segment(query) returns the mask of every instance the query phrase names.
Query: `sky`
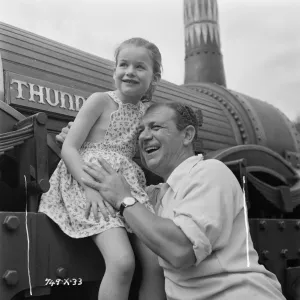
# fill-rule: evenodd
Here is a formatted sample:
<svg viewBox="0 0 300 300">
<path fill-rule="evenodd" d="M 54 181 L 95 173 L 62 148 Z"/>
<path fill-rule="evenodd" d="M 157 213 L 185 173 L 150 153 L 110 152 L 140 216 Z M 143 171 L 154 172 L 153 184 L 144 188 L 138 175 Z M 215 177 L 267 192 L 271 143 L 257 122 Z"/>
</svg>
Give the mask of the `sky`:
<svg viewBox="0 0 300 300">
<path fill-rule="evenodd" d="M 163 79 L 181 85 L 184 79 L 184 58 L 185 52 L 184 43 L 183 0 L 0 0 L 0 21 L 29 31 L 112 61 L 114 50 L 122 41 L 135 36 L 140 36 L 154 42 L 159 48 L 162 54 L 163 64 Z M 300 0 L 218 0 L 221 44 L 227 84 L 228 88 L 268 102 L 281 110 L 293 121 L 300 115 Z"/>
</svg>

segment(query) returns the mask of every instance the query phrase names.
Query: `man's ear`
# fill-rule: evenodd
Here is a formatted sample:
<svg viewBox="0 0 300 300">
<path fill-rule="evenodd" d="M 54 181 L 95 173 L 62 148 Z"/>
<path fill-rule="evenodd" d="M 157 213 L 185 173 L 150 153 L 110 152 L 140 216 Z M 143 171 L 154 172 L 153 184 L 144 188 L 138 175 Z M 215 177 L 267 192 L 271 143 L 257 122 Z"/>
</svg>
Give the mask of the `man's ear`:
<svg viewBox="0 0 300 300">
<path fill-rule="evenodd" d="M 196 132 L 195 127 L 191 125 L 188 125 L 184 130 L 184 137 L 183 144 L 187 146 L 187 145 L 191 144 L 195 136 Z"/>
</svg>

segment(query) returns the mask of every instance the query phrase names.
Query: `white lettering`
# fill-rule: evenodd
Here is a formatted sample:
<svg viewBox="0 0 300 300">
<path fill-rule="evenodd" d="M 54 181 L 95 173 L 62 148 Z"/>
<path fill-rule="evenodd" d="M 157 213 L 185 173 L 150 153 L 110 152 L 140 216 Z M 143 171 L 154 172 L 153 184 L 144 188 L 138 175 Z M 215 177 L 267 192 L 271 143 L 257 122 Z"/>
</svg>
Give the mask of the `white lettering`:
<svg viewBox="0 0 300 300">
<path fill-rule="evenodd" d="M 80 108 L 84 103 L 85 102 L 85 98 L 84 97 L 75 95 L 76 109 L 77 112 L 78 110 L 79 112 Z M 80 107 L 80 101 L 81 99 L 82 104 Z"/>
<path fill-rule="evenodd" d="M 26 82 L 18 80 L 12 79 L 11 82 L 11 84 L 16 83 L 17 83 L 18 94 L 16 98 L 25 100 L 22 93 L 23 92 L 22 87 L 23 84 L 26 87 L 28 87 L 28 84 Z"/>
<path fill-rule="evenodd" d="M 62 108 L 66 108 L 65 105 L 65 96 L 67 96 L 69 103 L 69 110 L 74 110 L 72 111 L 76 110 L 74 108 L 74 101 L 72 97 L 69 93 L 61 92 L 61 101 L 62 105 L 61 106 Z"/>
<path fill-rule="evenodd" d="M 28 101 L 30 101 L 35 102 L 34 97 L 34 96 L 38 96 L 39 98 L 39 103 L 44 104 L 45 104 L 44 99 L 43 86 L 37 85 L 38 89 L 36 92 L 34 89 L 34 84 L 29 83 L 30 89 L 30 97 Z"/>
<path fill-rule="evenodd" d="M 55 96 L 54 98 L 55 100 L 56 101 L 52 102 L 50 94 L 51 89 L 46 87 L 45 90 L 46 88 L 46 100 L 48 104 L 55 107 L 56 106 L 59 104 L 58 91 L 55 90 L 53 91 Z"/>
<path fill-rule="evenodd" d="M 36 84 L 26 82 L 21 80 L 11 79 L 11 89 L 13 89 L 13 84 L 17 84 L 16 88 L 17 94 L 16 99 L 20 99 L 25 100 L 36 103 L 47 105 L 49 105 L 53 107 L 57 107 L 71 111 L 79 111 L 82 106 L 86 100 L 84 97 L 53 89 L 53 88 L 46 87 Z M 24 99 L 23 91 L 25 95 Z M 29 93 L 29 99 L 28 96 L 28 91 Z"/>
</svg>

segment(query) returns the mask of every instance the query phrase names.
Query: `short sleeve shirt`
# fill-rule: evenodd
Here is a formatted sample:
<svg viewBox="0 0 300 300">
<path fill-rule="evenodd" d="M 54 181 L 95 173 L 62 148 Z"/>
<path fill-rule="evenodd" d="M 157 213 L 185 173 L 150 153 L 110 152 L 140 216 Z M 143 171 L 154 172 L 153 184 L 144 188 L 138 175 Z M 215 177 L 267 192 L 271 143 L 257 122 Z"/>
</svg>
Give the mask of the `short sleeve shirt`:
<svg viewBox="0 0 300 300">
<path fill-rule="evenodd" d="M 248 300 L 252 299 L 269 300 L 285 299 L 282 294 L 280 285 L 275 275 L 258 264 L 258 256 L 253 247 L 252 240 L 248 234 L 250 267 L 247 267 L 246 232 L 242 190 L 237 180 L 231 171 L 222 162 L 212 159 L 204 161 L 202 155 L 190 157 L 183 162 L 172 172 L 167 181 L 169 187 L 161 201 L 157 206 L 157 212 L 159 216 L 171 219 L 184 233 L 192 243 L 196 260 L 193 266 L 183 269 L 176 269 L 160 257 L 159 262 L 164 271 L 166 293 L 169 300 L 226 300 L 239 299 Z"/>
</svg>

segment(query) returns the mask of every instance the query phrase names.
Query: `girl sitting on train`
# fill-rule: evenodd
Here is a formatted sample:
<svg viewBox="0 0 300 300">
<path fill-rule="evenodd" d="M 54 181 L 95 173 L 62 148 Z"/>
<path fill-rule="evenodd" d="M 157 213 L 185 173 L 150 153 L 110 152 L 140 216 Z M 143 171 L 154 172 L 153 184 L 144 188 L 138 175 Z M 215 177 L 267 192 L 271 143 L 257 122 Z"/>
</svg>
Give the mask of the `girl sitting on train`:
<svg viewBox="0 0 300 300">
<path fill-rule="evenodd" d="M 161 55 L 159 49 L 152 43 L 141 38 L 133 38 L 123 42 L 117 49 L 115 55 L 115 66 L 113 77 L 116 87 L 116 91 L 94 93 L 87 100 L 79 111 L 63 145 L 61 154 L 62 158 L 52 176 L 50 180 L 51 187 L 49 191 L 42 195 L 39 210 L 47 215 L 58 224 L 64 233 L 73 238 L 80 238 L 91 237 L 99 249 L 105 261 L 106 269 L 99 289 L 98 300 L 127 300 L 135 267 L 135 257 L 127 233 L 130 229 L 121 216 L 116 215 L 112 208 L 101 197 L 100 193 L 84 185 L 81 178 L 88 176 L 82 169 L 84 162 L 96 162 L 100 155 L 125 177 L 131 187 L 132 196 L 147 207 L 153 213 L 153 208 L 145 191 L 146 183 L 144 174 L 140 167 L 132 160 L 137 148 L 138 125 L 147 107 L 146 101 L 150 101 L 155 88 L 161 77 Z M 140 241 L 136 238 L 136 253 L 142 264 L 142 282 L 138 298 L 145 300 L 156 300 L 165 299 L 164 278 L 162 271 L 158 264 L 157 256 Z M 106 209 L 111 213 L 103 213 Z"/>
</svg>

